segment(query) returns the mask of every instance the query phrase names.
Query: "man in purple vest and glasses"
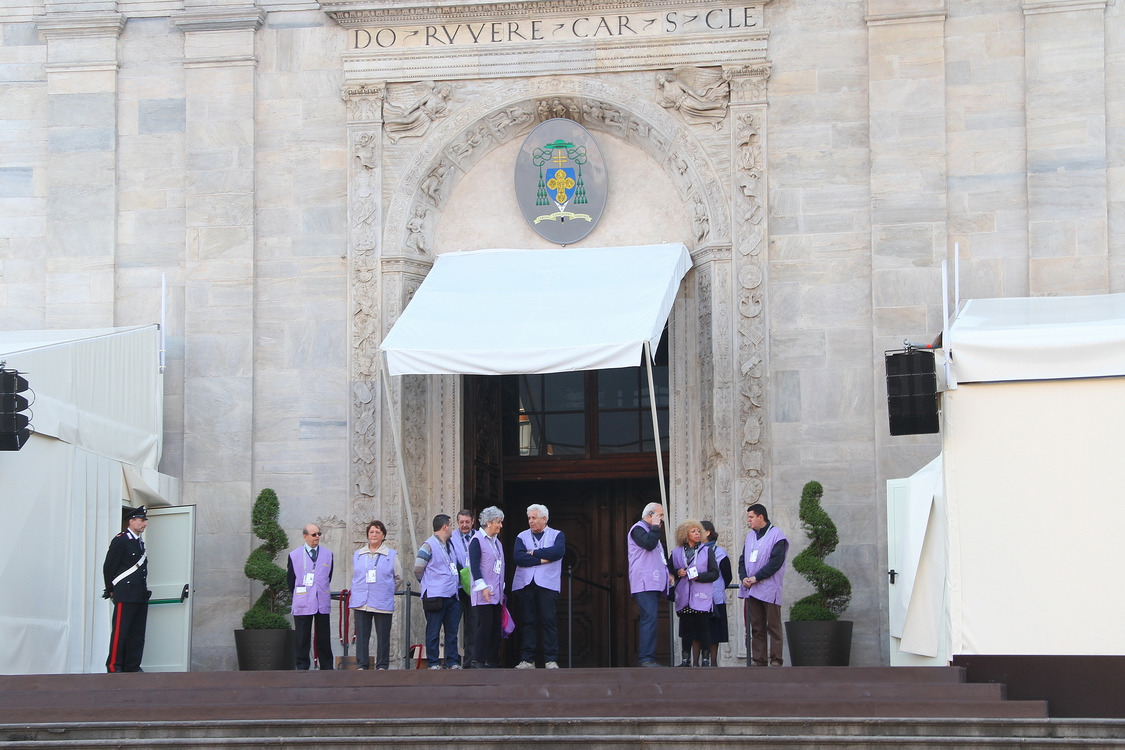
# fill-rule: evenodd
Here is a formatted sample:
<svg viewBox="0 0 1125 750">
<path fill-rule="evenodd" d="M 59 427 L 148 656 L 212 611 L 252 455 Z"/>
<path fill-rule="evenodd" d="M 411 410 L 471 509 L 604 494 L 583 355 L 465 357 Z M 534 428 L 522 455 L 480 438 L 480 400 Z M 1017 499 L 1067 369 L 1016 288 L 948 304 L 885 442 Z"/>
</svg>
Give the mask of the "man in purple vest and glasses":
<svg viewBox="0 0 1125 750">
<path fill-rule="evenodd" d="M 642 518 L 630 530 L 627 540 L 630 591 L 640 610 L 638 649 L 638 662 L 641 667 L 655 667 L 660 666 L 656 660 L 657 620 L 660 597 L 666 595 L 674 579 L 667 566 L 667 560 L 661 540 L 661 529 L 664 519 L 664 508 L 658 503 L 648 503 L 642 512 Z"/>
<path fill-rule="evenodd" d="M 747 534 L 739 564 L 740 587 L 738 597 L 744 600 L 748 645 L 747 666 L 767 666 L 767 632 L 769 637 L 768 650 L 768 663 L 772 666 L 783 666 L 783 633 L 781 619 L 781 604 L 788 540 L 782 531 L 770 523 L 766 508 L 760 504 L 754 504 L 747 509 L 747 520 L 750 530 Z"/>
<path fill-rule="evenodd" d="M 330 550 L 320 546 L 321 531 L 318 525 L 309 523 L 303 529 L 304 544 L 290 553 L 287 568 L 287 583 L 292 596 L 292 614 L 294 618 L 296 662 L 297 670 L 308 670 L 312 664 L 309 651 L 315 622 L 316 659 L 321 670 L 333 670 L 333 658 L 330 623 L 331 601 L 330 584 L 333 571 L 333 556 Z"/>
</svg>

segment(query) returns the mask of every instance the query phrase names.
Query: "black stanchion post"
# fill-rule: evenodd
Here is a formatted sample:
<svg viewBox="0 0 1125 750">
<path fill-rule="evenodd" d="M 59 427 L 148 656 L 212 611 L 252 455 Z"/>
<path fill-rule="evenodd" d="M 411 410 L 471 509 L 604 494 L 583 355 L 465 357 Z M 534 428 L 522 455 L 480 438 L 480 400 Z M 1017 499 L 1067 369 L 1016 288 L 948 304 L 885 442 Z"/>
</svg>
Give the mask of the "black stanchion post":
<svg viewBox="0 0 1125 750">
<path fill-rule="evenodd" d="M 675 654 L 675 614 L 674 609 L 675 603 L 673 599 L 669 599 L 669 624 L 670 646 L 670 667 L 676 667 Z"/>
<path fill-rule="evenodd" d="M 573 668 L 573 598 L 572 594 L 573 584 L 573 566 L 568 566 L 568 661 L 568 668 Z"/>
<path fill-rule="evenodd" d="M 412 595 L 411 594 L 411 584 L 407 582 L 405 588 L 405 592 L 403 638 L 405 652 L 404 663 L 404 669 L 410 669 L 411 653 L 411 640 L 410 635 Z"/>
</svg>

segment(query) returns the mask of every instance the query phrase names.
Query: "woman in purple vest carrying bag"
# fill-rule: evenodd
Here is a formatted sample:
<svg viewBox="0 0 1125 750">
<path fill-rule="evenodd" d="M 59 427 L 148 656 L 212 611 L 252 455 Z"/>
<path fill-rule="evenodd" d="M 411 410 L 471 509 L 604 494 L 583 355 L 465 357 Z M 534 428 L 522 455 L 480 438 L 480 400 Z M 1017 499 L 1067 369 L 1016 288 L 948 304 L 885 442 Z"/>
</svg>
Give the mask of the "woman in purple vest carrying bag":
<svg viewBox="0 0 1125 750">
<path fill-rule="evenodd" d="M 675 590 L 675 609 L 680 621 L 682 660 L 679 667 L 692 667 L 692 643 L 697 640 L 700 644 L 701 666 L 710 667 L 710 616 L 713 606 L 714 581 L 719 578 L 719 570 L 711 555 L 711 549 L 702 545 L 703 530 L 699 521 L 690 519 L 680 524 L 676 531 L 676 546 L 670 556 L 669 567 L 677 579 Z"/>
<path fill-rule="evenodd" d="M 389 649 L 395 590 L 402 584 L 401 564 L 397 552 L 385 544 L 386 527 L 380 520 L 374 520 L 367 525 L 366 532 L 368 543 L 353 554 L 353 577 L 351 589 L 350 606 L 354 614 L 357 668 L 361 670 L 370 669 L 369 646 L 372 624 L 376 632 L 377 646 L 375 669 L 386 670 L 389 666 Z"/>
<path fill-rule="evenodd" d="M 477 611 L 477 631 L 475 635 L 473 668 L 498 668 L 501 631 L 501 609 L 504 591 L 505 559 L 499 536 L 503 525 L 504 513 L 497 507 L 491 506 L 481 511 L 479 518 L 479 528 L 469 545 L 469 561 L 472 579 L 471 604 Z"/>
</svg>

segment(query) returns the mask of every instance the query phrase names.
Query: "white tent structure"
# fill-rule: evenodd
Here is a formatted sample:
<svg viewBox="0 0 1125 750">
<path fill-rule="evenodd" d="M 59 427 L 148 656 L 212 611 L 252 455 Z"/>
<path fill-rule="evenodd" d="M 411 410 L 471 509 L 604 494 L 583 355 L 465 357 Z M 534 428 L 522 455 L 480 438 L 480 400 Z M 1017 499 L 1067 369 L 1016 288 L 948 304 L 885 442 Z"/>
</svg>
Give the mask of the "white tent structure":
<svg viewBox="0 0 1125 750">
<path fill-rule="evenodd" d="M 681 281 L 693 264 L 684 244 L 672 244 L 606 248 L 490 249 L 440 255 L 415 295 L 380 346 L 383 377 L 412 374 L 533 374 L 636 366 L 644 351 L 649 370 L 649 388 L 652 393 L 651 356 L 658 344 Z M 659 444 L 656 452 L 662 495 L 666 495 Z M 656 421 L 655 399 L 651 399 L 654 425 Z M 404 478 L 404 500 L 410 513 Z M 659 442 L 659 428 L 653 430 Z"/>
<path fill-rule="evenodd" d="M 1125 451 L 1125 293 L 1102 296 L 969 300 L 946 332 L 944 344 L 951 379 L 942 396 L 942 457 L 910 479 L 888 482 L 888 502 L 901 519 L 897 530 L 889 523 L 890 544 L 904 590 L 891 586 L 892 648 L 908 654 L 898 664 L 918 657 L 940 659 L 962 654 L 1023 655 L 1125 655 L 1125 603 L 1116 588 L 1125 567 L 1125 547 L 1119 539 L 1125 521 L 1118 462 Z M 896 636 L 896 599 L 903 619 Z"/>
<path fill-rule="evenodd" d="M 112 605 L 100 597 L 103 586 L 101 566 L 110 538 L 120 530 L 122 506 L 172 506 L 179 498 L 179 481 L 157 472 L 162 443 L 163 378 L 159 366 L 160 332 L 157 326 L 112 329 L 56 331 L 0 332 L 0 361 L 24 374 L 33 392 L 33 434 L 19 452 L 0 452 L 0 515 L 8 525 L 10 543 L 0 547 L 0 599 L 6 603 L 0 613 L 0 672 L 10 674 L 104 672 Z M 191 607 L 174 606 L 191 575 L 190 534 L 194 527 L 190 509 L 166 507 L 150 510 L 150 528 L 146 538 L 150 553 L 149 580 L 154 602 L 167 600 L 172 607 L 150 607 L 149 632 L 160 631 L 161 638 L 150 638 L 143 664 L 148 671 L 187 669 Z"/>
</svg>

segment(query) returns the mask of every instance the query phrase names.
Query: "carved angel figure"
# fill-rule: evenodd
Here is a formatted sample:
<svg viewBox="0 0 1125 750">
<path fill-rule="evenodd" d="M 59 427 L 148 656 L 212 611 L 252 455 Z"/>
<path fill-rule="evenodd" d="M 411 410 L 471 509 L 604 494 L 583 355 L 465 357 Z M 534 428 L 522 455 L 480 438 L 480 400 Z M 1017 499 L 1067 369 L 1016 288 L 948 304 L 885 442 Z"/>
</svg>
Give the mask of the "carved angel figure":
<svg viewBox="0 0 1125 750">
<path fill-rule="evenodd" d="M 721 69 L 681 66 L 672 70 L 657 73 L 658 102 L 662 107 L 678 110 L 690 124 L 711 124 L 715 130 L 721 130 L 726 116 L 730 93 L 729 78 Z"/>
<path fill-rule="evenodd" d="M 424 224 L 430 213 L 430 212 L 419 205 L 414 211 L 406 226 L 407 230 L 406 247 L 407 250 L 412 250 L 420 254 L 426 254 L 428 251 L 424 234 Z"/>
<path fill-rule="evenodd" d="M 386 101 L 383 108 L 384 127 L 392 143 L 397 143 L 399 139 L 406 137 L 416 137 L 424 135 L 431 123 L 436 120 L 447 116 L 450 112 L 448 103 L 451 97 L 451 86 L 447 83 L 436 83 L 429 81 L 423 83 L 424 91 L 420 96 L 411 97 L 405 104 Z M 418 85 L 412 84 L 415 90 Z"/>
</svg>

